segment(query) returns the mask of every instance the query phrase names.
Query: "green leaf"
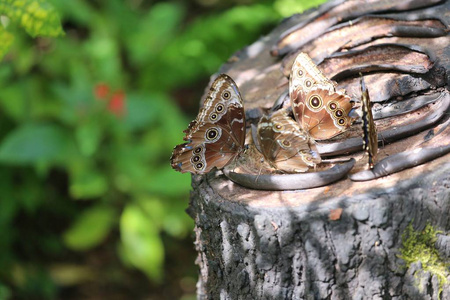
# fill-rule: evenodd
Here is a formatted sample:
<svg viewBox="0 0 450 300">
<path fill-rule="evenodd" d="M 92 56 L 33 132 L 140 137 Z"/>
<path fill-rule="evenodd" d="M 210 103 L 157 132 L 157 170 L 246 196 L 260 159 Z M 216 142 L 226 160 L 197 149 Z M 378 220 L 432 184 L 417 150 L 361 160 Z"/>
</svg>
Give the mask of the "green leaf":
<svg viewBox="0 0 450 300">
<path fill-rule="evenodd" d="M 307 1 L 289 0 L 276 0 L 273 5 L 276 12 L 277 11 L 281 16 L 286 17 L 290 16 L 296 13 L 300 13 L 308 9 L 319 5 L 324 2 L 326 1 L 322 0 L 311 0 Z"/>
<path fill-rule="evenodd" d="M 123 260 L 144 272 L 150 278 L 154 280 L 160 280 L 162 276 L 162 266 L 164 258 L 164 248 L 158 230 L 153 222 L 141 207 L 135 204 L 128 204 L 125 208 L 122 214 L 120 222 L 121 237 L 122 243 L 120 248 L 120 252 Z"/>
<path fill-rule="evenodd" d="M 164 166 L 157 169 L 153 174 L 149 181 L 148 185 L 149 187 L 148 191 L 155 193 L 159 195 L 170 196 L 175 196 L 186 195 L 189 191 L 191 187 L 191 176 L 174 171 L 170 166 L 168 161 Z M 170 188 L 166 188 L 168 183 L 170 183 Z"/>
<path fill-rule="evenodd" d="M 0 283 L 0 299 L 6 299 L 4 300 L 10 299 L 12 298 L 12 294 L 10 289 L 7 286 Z"/>
<path fill-rule="evenodd" d="M 91 1 L 52 1 L 52 3 L 55 7 L 57 11 L 61 14 L 64 20 L 70 20 L 80 25 L 85 26 L 92 26 L 92 24 L 95 24 L 96 18 L 100 17 L 96 13 L 96 7 L 89 2 Z M 104 13 L 104 11 L 100 9 L 100 13 Z"/>
<path fill-rule="evenodd" d="M 99 197 L 106 193 L 108 189 L 108 184 L 104 174 L 99 173 L 94 170 L 89 169 L 81 172 L 77 172 L 71 179 L 70 190 L 70 194 L 76 199 L 86 199 Z"/>
<path fill-rule="evenodd" d="M 113 208 L 109 206 L 97 205 L 83 212 L 74 223 L 71 228 L 66 231 L 63 236 L 65 244 L 71 249 L 80 251 L 84 251 L 92 248 L 104 241 L 114 224 L 115 216 L 115 212 Z"/>
<path fill-rule="evenodd" d="M 163 50 L 167 43 L 173 39 L 176 32 L 180 27 L 180 22 L 182 21 L 183 11 L 181 6 L 174 3 L 163 3 L 155 3 L 139 24 L 138 28 L 126 37 L 128 41 L 125 45 L 129 48 L 133 63 L 137 66 L 152 60 L 156 54 Z"/>
<path fill-rule="evenodd" d="M 163 51 L 157 51 L 158 55 L 148 64 L 138 65 L 145 74 L 138 78 L 140 84 L 154 91 L 158 91 L 174 89 L 191 84 L 200 77 L 217 71 L 221 64 L 235 51 L 256 39 L 261 33 L 261 28 L 273 24 L 279 20 L 279 15 L 274 12 L 273 8 L 260 4 L 248 6 L 237 6 L 218 14 L 196 18 L 185 27 L 186 29 L 168 42 Z M 164 70 L 165 76 L 156 77 L 152 74 L 157 74 L 160 70 Z"/>
<path fill-rule="evenodd" d="M 2 0 L 0 3 L 0 14 L 4 14 L 10 18 L 12 22 L 17 23 L 25 29 L 32 37 L 41 36 L 55 37 L 64 35 L 61 25 L 59 15 L 51 4 L 45 0 Z"/>
<path fill-rule="evenodd" d="M 168 233 L 170 235 L 174 237 L 177 237 L 186 236 L 186 233 L 193 229 L 192 226 L 190 228 L 186 226 L 187 222 L 177 214 L 173 213 L 171 214 L 167 214 L 165 217 L 163 227 L 164 231 Z M 183 209 L 182 211 L 184 213 L 185 213 Z"/>
<path fill-rule="evenodd" d="M 152 95 L 141 95 L 131 94 L 127 96 L 127 114 L 124 120 L 124 126 L 130 130 L 148 129 L 153 121 L 154 122 L 161 117 L 161 113 L 158 106 L 160 101 L 155 101 L 152 99 Z"/>
<path fill-rule="evenodd" d="M 84 43 L 83 49 L 90 58 L 92 64 L 92 68 L 90 71 L 95 77 L 100 78 L 104 81 L 113 83 L 119 85 L 121 82 L 123 74 L 120 57 L 120 47 L 119 42 L 116 37 L 101 33 L 92 33 L 93 37 Z M 78 67 L 82 68 L 85 66 L 80 66 Z"/>
<path fill-rule="evenodd" d="M 160 229 L 168 210 L 165 206 L 165 200 L 167 199 L 158 198 L 153 195 L 147 194 L 144 194 L 136 196 L 136 201 L 148 218 L 151 218 L 153 224 L 154 224 L 155 228 Z"/>
<path fill-rule="evenodd" d="M 102 129 L 99 123 L 95 120 L 91 120 L 93 121 L 86 122 L 80 125 L 76 130 L 76 139 L 81 153 L 86 156 L 92 156 L 96 151 L 99 145 L 102 135 Z"/>
<path fill-rule="evenodd" d="M 68 156 L 70 149 L 71 142 L 66 131 L 56 125 L 46 124 L 25 124 L 9 133 L 0 144 L 0 162 L 11 164 L 20 164 L 18 165 L 35 164 L 41 162 L 55 162 L 60 161 Z"/>
<path fill-rule="evenodd" d="M 4 29 L 4 28 L 0 23 L 0 42 L 1 40 L 0 47 L 0 61 L 8 51 L 14 39 L 14 36 L 10 33 Z"/>
<path fill-rule="evenodd" d="M 12 285 L 15 287 L 13 299 L 20 295 L 19 298 L 24 299 L 55 299 L 57 291 L 57 287 L 45 269 L 40 264 L 29 264 L 17 262 L 16 263 L 13 268 L 10 269 L 12 281 Z"/>
</svg>

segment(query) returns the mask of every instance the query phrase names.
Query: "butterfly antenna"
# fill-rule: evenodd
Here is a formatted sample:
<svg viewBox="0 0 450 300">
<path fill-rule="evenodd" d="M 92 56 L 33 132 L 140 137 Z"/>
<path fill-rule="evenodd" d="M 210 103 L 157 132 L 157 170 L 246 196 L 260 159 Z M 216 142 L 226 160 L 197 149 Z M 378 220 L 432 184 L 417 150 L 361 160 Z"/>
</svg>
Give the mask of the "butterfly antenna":
<svg viewBox="0 0 450 300">
<path fill-rule="evenodd" d="M 342 46 L 340 46 L 336 52 L 341 52 L 342 50 L 346 49 L 347 45 L 349 45 L 351 43 L 352 39 L 349 39 L 349 40 L 345 42 Z M 351 26 L 353 25 L 350 20 L 350 24 Z"/>
<path fill-rule="evenodd" d="M 259 170 L 258 174 L 255 180 L 255 184 L 256 183 L 258 179 L 262 172 L 263 165 L 262 165 L 264 162 L 264 161 L 262 158 L 261 161 L 259 162 L 261 162 L 261 166 Z"/>
<path fill-rule="evenodd" d="M 381 147 L 380 152 L 381 150 L 384 156 L 388 156 L 388 155 L 385 150 L 384 148 L 386 140 L 383 137 L 382 133 L 380 133 L 378 134 L 379 140 L 381 143 Z"/>
</svg>

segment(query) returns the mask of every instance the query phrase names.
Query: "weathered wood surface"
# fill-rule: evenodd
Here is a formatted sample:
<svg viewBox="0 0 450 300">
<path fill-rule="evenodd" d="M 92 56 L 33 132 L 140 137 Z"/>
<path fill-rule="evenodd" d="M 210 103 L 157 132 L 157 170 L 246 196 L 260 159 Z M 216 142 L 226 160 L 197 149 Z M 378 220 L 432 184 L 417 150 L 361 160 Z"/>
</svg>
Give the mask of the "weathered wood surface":
<svg viewBox="0 0 450 300">
<path fill-rule="evenodd" d="M 198 299 L 438 299 L 438 282 L 436 276 L 421 271 L 420 262 L 407 269 L 397 255 L 401 246 L 401 235 L 409 224 L 420 231 L 428 221 L 442 232 L 436 245 L 444 259 L 450 259 L 450 217 L 450 153 L 423 164 L 372 181 L 354 182 L 347 178 L 323 187 L 292 191 L 267 191 L 247 189 L 232 182 L 219 171 L 203 176 L 193 176 L 193 191 L 188 212 L 195 220 L 196 245 L 200 270 L 198 288 Z M 221 68 L 220 73 L 227 73 L 235 79 L 244 97 L 248 120 L 252 123 L 287 90 L 287 74 L 298 50 L 307 52 L 327 76 L 331 77 L 354 98 L 359 99 L 358 72 L 363 72 L 374 106 L 374 114 L 379 132 L 386 132 L 386 140 L 380 144 L 380 158 L 422 147 L 448 146 L 450 141 L 450 116 L 448 107 L 450 74 L 450 51 L 448 29 L 450 18 L 450 3 L 440 1 L 370 1 L 365 6 L 355 1 L 333 1 L 318 9 L 287 19 L 269 34 L 236 54 Z M 347 132 L 321 144 L 323 156 L 341 159 L 354 158 L 358 161 L 351 173 L 363 170 L 367 161 L 357 143 L 348 149 L 340 146 L 359 142 L 360 126 L 358 122 Z M 440 117 L 400 137 L 388 132 L 417 125 L 436 111 L 437 106 Z M 440 299 L 450 299 L 450 285 L 446 284 Z M 296 31 L 285 33 L 297 25 Z M 399 109 L 403 114 L 391 113 Z"/>
</svg>

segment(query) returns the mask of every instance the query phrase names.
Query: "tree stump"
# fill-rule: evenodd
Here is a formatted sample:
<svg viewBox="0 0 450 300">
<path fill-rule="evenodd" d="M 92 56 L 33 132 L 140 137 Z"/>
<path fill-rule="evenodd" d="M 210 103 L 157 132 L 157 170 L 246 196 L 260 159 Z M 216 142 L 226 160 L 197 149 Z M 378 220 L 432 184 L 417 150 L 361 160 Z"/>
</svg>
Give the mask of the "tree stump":
<svg viewBox="0 0 450 300">
<path fill-rule="evenodd" d="M 191 201 L 188 212 L 195 221 L 196 245 L 200 273 L 197 288 L 198 299 L 439 299 L 450 299 L 450 283 L 441 284 L 435 274 L 424 269 L 419 260 L 408 267 L 399 256 L 402 245 L 402 235 L 410 223 L 415 230 L 423 230 L 428 223 L 441 232 L 435 245 L 444 261 L 450 257 L 450 217 L 450 153 L 423 164 L 370 181 L 356 182 L 346 178 L 330 185 L 311 189 L 288 191 L 264 191 L 245 188 L 231 181 L 220 171 L 214 171 L 204 176 L 193 175 Z M 244 98 L 247 116 L 251 122 L 255 112 L 267 109 L 287 90 L 288 74 L 297 52 L 307 52 L 323 72 L 355 99 L 359 99 L 359 71 L 364 74 L 371 98 L 379 132 L 418 122 L 437 107 L 441 114 L 436 120 L 403 136 L 380 143 L 379 158 L 426 146 L 448 146 L 450 140 L 449 115 L 450 50 L 448 33 L 450 2 L 434 1 L 365 1 L 334 1 L 300 15 L 295 15 L 284 21 L 268 35 L 235 54 L 219 71 L 234 78 Z M 325 156 L 341 158 L 354 157 L 357 161 L 352 173 L 364 170 L 367 160 L 362 150 L 353 153 L 329 152 Z M 357 122 L 347 132 L 324 144 L 360 138 L 361 128 Z M 403 114 L 387 117 L 382 115 L 390 108 L 399 108 Z M 418 106 L 424 98 L 429 101 Z"/>
</svg>

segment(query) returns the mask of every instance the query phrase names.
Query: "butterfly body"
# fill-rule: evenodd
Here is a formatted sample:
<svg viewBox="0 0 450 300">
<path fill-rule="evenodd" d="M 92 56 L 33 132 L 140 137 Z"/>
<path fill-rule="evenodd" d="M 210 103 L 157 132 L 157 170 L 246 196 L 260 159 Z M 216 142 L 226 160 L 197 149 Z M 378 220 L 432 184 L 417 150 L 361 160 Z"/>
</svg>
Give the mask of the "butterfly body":
<svg viewBox="0 0 450 300">
<path fill-rule="evenodd" d="M 262 153 L 266 160 L 276 169 L 283 172 L 305 172 L 310 168 L 315 166 L 321 162 L 314 140 L 310 138 L 309 134 L 302 130 L 296 122 L 292 118 L 288 116 L 286 110 L 279 110 L 268 116 L 263 116 L 260 121 L 257 128 L 257 136 Z"/>
<path fill-rule="evenodd" d="M 214 167 L 221 169 L 242 152 L 244 148 L 245 136 L 245 116 L 242 98 L 235 82 L 228 75 L 222 74 L 215 79 L 205 100 L 204 105 L 200 111 L 196 119 L 189 124 L 188 128 L 183 132 L 187 135 L 183 138 L 187 143 L 178 145 L 174 148 L 171 160 L 171 164 L 174 169 L 183 173 L 188 172 L 199 174 L 203 174 L 208 172 Z"/>
<path fill-rule="evenodd" d="M 289 93 L 291 100 L 292 109 L 295 117 L 300 126 L 312 136 L 315 140 L 322 140 L 331 138 L 343 132 L 353 123 L 354 119 L 349 115 L 353 107 L 353 103 L 348 95 L 341 91 L 336 91 L 335 83 L 328 79 L 323 74 L 312 61 L 306 53 L 300 53 L 297 57 L 293 65 L 290 76 Z"/>
<path fill-rule="evenodd" d="M 378 148 L 378 141 L 377 132 L 372 113 L 372 107 L 368 91 L 366 87 L 362 76 L 361 78 L 361 104 L 362 114 L 363 140 L 363 150 L 367 153 L 368 157 L 368 164 L 370 169 L 373 169 L 377 154 Z"/>
</svg>

